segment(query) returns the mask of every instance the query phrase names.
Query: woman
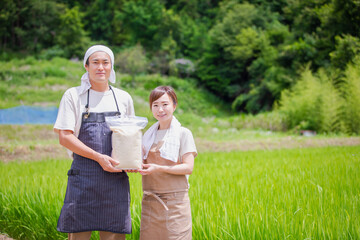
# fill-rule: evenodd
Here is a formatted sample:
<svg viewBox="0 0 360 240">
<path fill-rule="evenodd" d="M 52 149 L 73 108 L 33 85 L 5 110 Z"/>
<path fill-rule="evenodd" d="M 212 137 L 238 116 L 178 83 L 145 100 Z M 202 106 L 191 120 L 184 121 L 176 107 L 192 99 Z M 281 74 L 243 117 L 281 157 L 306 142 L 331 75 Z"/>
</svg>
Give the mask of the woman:
<svg viewBox="0 0 360 240">
<path fill-rule="evenodd" d="M 177 105 L 177 97 L 173 89 L 168 86 L 161 86 L 154 89 L 149 96 L 150 108 L 154 116 L 158 121 L 145 133 L 143 138 L 144 152 L 144 160 L 143 169 L 138 171 L 142 174 L 143 192 L 140 235 L 140 240 L 151 239 L 192 239 L 192 224 L 190 203 L 188 193 L 189 186 L 188 181 L 188 176 L 192 173 L 194 164 L 194 159 L 197 155 L 197 151 L 191 131 L 181 126 L 179 122 L 173 115 Z"/>
</svg>

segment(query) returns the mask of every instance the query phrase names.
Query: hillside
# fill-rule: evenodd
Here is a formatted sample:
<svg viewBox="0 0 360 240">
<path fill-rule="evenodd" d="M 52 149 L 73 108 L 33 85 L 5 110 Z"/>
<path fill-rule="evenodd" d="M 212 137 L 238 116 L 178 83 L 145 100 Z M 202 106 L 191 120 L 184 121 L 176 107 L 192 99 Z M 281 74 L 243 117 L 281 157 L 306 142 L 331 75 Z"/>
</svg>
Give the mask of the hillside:
<svg viewBox="0 0 360 240">
<path fill-rule="evenodd" d="M 186 80 L 172 77 L 162 77 L 158 75 L 143 75 L 136 78 L 136 87 L 132 88 L 131 77 L 117 73 L 118 82 L 114 85 L 129 92 L 133 97 L 137 116 L 146 116 L 149 120 L 148 127 L 155 121 L 149 109 L 147 100 L 151 89 L 159 85 L 172 85 L 178 94 L 179 104 L 175 114 L 185 126 L 191 129 L 196 139 L 197 147 L 200 152 L 232 151 L 237 150 L 243 151 L 261 149 L 267 150 L 271 149 L 339 145 L 360 145 L 360 137 L 349 138 L 342 135 L 320 135 L 310 138 L 299 136 L 297 132 L 282 133 L 282 120 L 277 114 L 271 113 L 260 114 L 255 116 L 249 115 L 231 116 L 230 107 L 226 105 L 217 97 L 198 86 L 190 79 Z M 67 88 L 78 85 L 84 71 L 80 62 L 74 62 L 64 59 L 56 58 L 51 61 L 41 61 L 30 58 L 22 60 L 15 60 L 0 63 L 0 108 L 6 108 L 21 105 L 58 106 L 61 96 Z M 57 135 L 53 133 L 51 125 L 0 125 L 0 156 L 2 161 L 10 161 L 18 159 L 29 160 L 56 158 L 66 158 L 66 152 L 58 143 Z"/>
<path fill-rule="evenodd" d="M 58 106 L 62 95 L 67 88 L 80 85 L 80 78 L 85 71 L 80 60 L 76 62 L 60 58 L 55 58 L 49 61 L 45 60 L 38 60 L 31 57 L 21 60 L 15 59 L 5 62 L 1 62 L 0 71 L 0 109 L 23 105 L 48 106 Z M 150 91 L 157 86 L 162 85 L 171 85 L 175 89 L 179 99 L 178 114 L 183 115 L 192 114 L 203 117 L 212 116 L 220 116 L 229 115 L 230 107 L 223 104 L 221 100 L 201 87 L 197 86 L 195 82 L 191 79 L 186 80 L 174 77 L 163 77 L 159 75 L 140 75 L 135 78 L 135 87 L 132 87 L 132 78 L 128 75 L 121 75 L 115 68 L 117 75 L 117 81 L 113 86 L 123 89 L 131 94 L 134 100 L 137 115 L 149 115 L 149 111 L 147 102 Z"/>
</svg>

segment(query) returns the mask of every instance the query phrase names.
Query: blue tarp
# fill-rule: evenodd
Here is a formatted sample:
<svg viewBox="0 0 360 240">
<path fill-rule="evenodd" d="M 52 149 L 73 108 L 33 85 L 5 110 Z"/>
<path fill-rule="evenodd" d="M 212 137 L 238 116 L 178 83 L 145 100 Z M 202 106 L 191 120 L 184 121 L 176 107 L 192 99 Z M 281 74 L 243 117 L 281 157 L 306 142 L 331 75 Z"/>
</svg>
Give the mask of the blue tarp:
<svg viewBox="0 0 360 240">
<path fill-rule="evenodd" d="M 58 109 L 57 107 L 47 107 L 27 106 L 20 106 L 12 108 L 4 109 L 0 109 L 0 124 L 54 124 L 56 120 Z"/>
</svg>

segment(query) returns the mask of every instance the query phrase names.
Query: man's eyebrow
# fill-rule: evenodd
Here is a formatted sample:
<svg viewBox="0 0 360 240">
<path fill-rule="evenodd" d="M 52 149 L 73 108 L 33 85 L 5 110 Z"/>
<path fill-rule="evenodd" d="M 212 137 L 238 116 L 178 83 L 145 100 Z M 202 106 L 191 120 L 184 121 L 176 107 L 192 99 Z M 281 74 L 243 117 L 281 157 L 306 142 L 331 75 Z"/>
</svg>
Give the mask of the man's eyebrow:
<svg viewBox="0 0 360 240">
<path fill-rule="evenodd" d="M 99 60 L 106 61 L 111 61 L 109 59 L 105 58 L 101 59 L 95 58 L 90 61 L 101 61 Z"/>
</svg>

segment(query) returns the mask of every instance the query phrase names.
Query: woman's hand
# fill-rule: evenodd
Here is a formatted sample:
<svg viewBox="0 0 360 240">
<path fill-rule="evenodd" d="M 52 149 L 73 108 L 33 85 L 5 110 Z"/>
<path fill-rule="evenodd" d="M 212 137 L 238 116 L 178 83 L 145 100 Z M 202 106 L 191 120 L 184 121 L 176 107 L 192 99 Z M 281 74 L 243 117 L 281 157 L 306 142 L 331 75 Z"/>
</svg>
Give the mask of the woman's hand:
<svg viewBox="0 0 360 240">
<path fill-rule="evenodd" d="M 160 170 L 160 166 L 156 164 L 142 164 L 143 169 L 139 169 L 139 173 L 142 175 L 148 175 L 152 174 L 152 173 Z"/>
<path fill-rule="evenodd" d="M 191 152 L 184 154 L 182 157 L 182 163 L 178 163 L 174 165 L 167 165 L 147 164 L 143 164 L 143 169 L 140 169 L 139 171 L 141 175 L 148 175 L 153 173 L 154 172 L 162 172 L 177 175 L 188 175 L 192 174 L 194 163 L 194 154 L 196 153 Z"/>
</svg>

